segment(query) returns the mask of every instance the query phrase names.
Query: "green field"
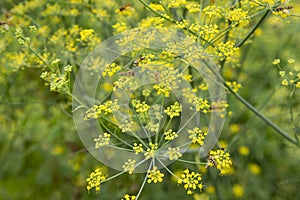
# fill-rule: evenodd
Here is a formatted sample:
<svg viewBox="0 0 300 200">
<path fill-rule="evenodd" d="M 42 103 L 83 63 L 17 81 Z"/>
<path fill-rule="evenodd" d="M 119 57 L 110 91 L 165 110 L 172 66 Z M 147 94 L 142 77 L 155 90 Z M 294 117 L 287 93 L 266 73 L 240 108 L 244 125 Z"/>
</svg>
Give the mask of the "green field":
<svg viewBox="0 0 300 200">
<path fill-rule="evenodd" d="M 220 200 L 243 199 L 277 200 L 300 199 L 300 46 L 300 9 L 298 1 L 276 0 L 126 0 L 1 0 L 0 5 L 0 200 L 70 199 L 74 200 L 93 199 L 110 200 L 118 199 L 165 200 L 169 199 Z M 199 154 L 199 149 L 207 148 L 207 152 Z"/>
</svg>

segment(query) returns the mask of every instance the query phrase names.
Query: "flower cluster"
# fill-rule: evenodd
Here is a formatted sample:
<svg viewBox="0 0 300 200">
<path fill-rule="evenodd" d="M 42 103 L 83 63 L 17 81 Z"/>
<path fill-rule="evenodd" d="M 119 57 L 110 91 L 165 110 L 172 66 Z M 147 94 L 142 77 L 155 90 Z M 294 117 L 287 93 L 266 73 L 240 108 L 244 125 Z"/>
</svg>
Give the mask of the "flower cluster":
<svg viewBox="0 0 300 200">
<path fill-rule="evenodd" d="M 98 119 L 105 115 L 110 114 L 115 110 L 118 110 L 119 108 L 118 104 L 117 103 L 117 99 L 113 100 L 115 101 L 108 100 L 110 101 L 107 101 L 103 104 L 98 105 L 94 105 L 93 107 L 88 110 L 87 111 L 85 116 L 85 120 L 90 119 Z"/>
<path fill-rule="evenodd" d="M 247 25 L 249 24 L 249 20 L 248 11 L 246 11 L 241 8 L 235 8 L 237 9 L 233 9 L 229 11 L 227 19 L 228 18 L 232 23 L 236 24 Z"/>
<path fill-rule="evenodd" d="M 143 145 L 141 144 L 134 143 L 134 145 L 133 149 L 135 152 L 135 154 L 140 154 L 138 153 L 145 151 L 143 149 Z"/>
<path fill-rule="evenodd" d="M 203 145 L 204 143 L 205 135 L 206 137 L 207 133 L 206 131 L 203 131 L 199 128 L 197 127 L 191 130 L 188 130 L 189 135 L 190 134 L 189 138 L 192 139 L 192 143 L 196 143 L 200 145 Z"/>
<path fill-rule="evenodd" d="M 120 70 L 121 70 L 121 66 L 117 65 L 116 63 L 112 63 L 112 64 L 106 66 L 103 72 L 102 71 L 102 76 L 104 77 L 108 76 L 110 77 L 114 75 L 114 74 Z"/>
<path fill-rule="evenodd" d="M 152 183 L 162 182 L 163 180 L 164 174 L 160 172 L 160 169 L 159 171 L 155 165 L 152 170 L 148 170 L 148 178 L 147 182 L 149 183 L 154 182 Z"/>
<path fill-rule="evenodd" d="M 123 200 L 136 200 L 136 196 L 132 195 L 131 197 L 129 194 L 125 194 L 122 199 Z"/>
<path fill-rule="evenodd" d="M 164 136 L 165 134 L 164 139 L 167 140 L 173 140 L 178 137 L 178 134 L 176 132 L 172 131 L 172 129 L 167 130 L 169 131 L 164 132 Z"/>
<path fill-rule="evenodd" d="M 150 107 L 151 106 L 147 105 L 145 101 L 141 102 L 139 101 L 141 100 L 133 100 L 132 103 L 133 107 L 134 107 L 136 112 L 139 113 L 143 113 L 148 111 Z"/>
<path fill-rule="evenodd" d="M 184 189 L 185 189 L 187 194 L 189 195 L 193 194 L 196 189 L 198 189 L 202 190 L 203 186 L 201 181 L 202 179 L 201 174 L 191 171 L 189 169 L 185 169 L 181 175 L 180 174 L 180 179 L 177 180 L 178 184 L 183 184 Z"/>
<path fill-rule="evenodd" d="M 182 82 L 181 81 L 180 78 L 182 77 L 180 73 L 179 74 L 177 70 L 168 69 L 155 74 L 154 77 L 158 82 L 158 84 L 156 84 L 152 87 L 156 90 L 157 90 L 157 95 L 162 94 L 166 97 L 169 97 L 170 95 L 170 91 L 172 91 L 174 89 L 178 88 L 178 83 Z"/>
<path fill-rule="evenodd" d="M 295 88 L 300 88 L 300 68 L 296 63 L 295 59 L 289 59 L 287 62 L 289 66 L 287 67 L 293 66 L 293 69 L 289 71 L 283 70 L 281 66 L 280 65 L 280 59 L 273 59 L 275 60 L 271 63 L 279 68 L 279 75 L 281 78 L 281 85 L 286 86 L 291 86 Z"/>
<path fill-rule="evenodd" d="M 230 87 L 231 87 L 234 92 L 238 92 L 238 90 L 243 86 L 241 84 L 236 82 L 236 81 L 231 82 L 227 81 L 226 84 Z"/>
<path fill-rule="evenodd" d="M 169 155 L 169 160 L 178 160 L 178 158 L 179 158 L 183 155 L 180 153 L 180 149 L 179 147 L 173 148 L 169 147 L 167 153 L 168 157 Z"/>
<path fill-rule="evenodd" d="M 123 132 L 131 132 L 132 131 L 132 127 L 134 123 L 133 121 L 129 120 L 126 119 L 119 127 L 122 131 Z"/>
<path fill-rule="evenodd" d="M 217 55 L 221 61 L 225 59 L 228 60 L 230 60 L 232 57 L 237 55 L 239 48 L 237 47 L 235 47 L 235 43 L 233 42 L 229 41 L 227 42 L 220 42 L 217 46 L 216 48 L 218 52 Z"/>
<path fill-rule="evenodd" d="M 150 148 L 148 148 L 144 154 L 144 155 L 146 159 L 153 158 L 155 157 L 155 153 L 157 152 L 158 148 L 158 143 L 153 144 L 151 141 L 149 144 Z"/>
<path fill-rule="evenodd" d="M 100 187 L 101 181 L 102 183 L 105 179 L 106 181 L 106 176 L 104 175 L 103 174 L 100 168 L 98 168 L 88 176 L 90 177 L 86 179 L 87 183 L 88 183 L 87 187 L 86 187 L 89 192 L 92 188 L 95 188 L 95 191 L 98 192 L 100 191 Z"/>
<path fill-rule="evenodd" d="M 103 131 L 98 137 L 92 139 L 96 151 L 102 151 L 105 147 L 131 153 L 135 157 L 127 158 L 122 157 L 121 172 L 128 172 L 131 176 L 140 165 L 152 163 L 145 169 L 150 169 L 147 174 L 145 183 L 159 183 L 163 181 L 164 174 L 157 168 L 162 166 L 170 173 L 164 161 L 172 162 L 177 160 L 184 162 L 184 145 L 176 146 L 176 142 L 180 141 L 182 136 L 188 140 L 185 145 L 188 150 L 190 143 L 198 147 L 205 144 L 205 138 L 209 135 L 206 129 L 207 125 L 201 117 L 199 124 L 190 126 L 186 125 L 199 115 L 209 118 L 215 113 L 223 119 L 228 105 L 224 100 L 209 100 L 209 90 L 213 87 L 198 76 L 211 74 L 194 64 L 194 60 L 202 60 L 201 66 L 211 64 L 204 61 L 208 58 L 218 63 L 217 70 L 234 71 L 232 66 L 239 66 L 239 46 L 245 42 L 249 42 L 248 33 L 255 29 L 256 19 L 264 11 L 287 18 L 293 10 L 288 1 L 274 0 L 241 1 L 232 5 L 225 1 L 211 1 L 201 4 L 197 1 L 177 0 L 171 0 L 148 4 L 143 1 L 133 1 L 129 4 L 120 5 L 115 1 L 104 1 L 98 4 L 86 4 L 79 0 L 75 0 L 68 4 L 71 8 L 66 8 L 61 3 L 49 4 L 41 0 L 44 9 L 41 14 L 42 18 L 53 17 L 55 26 L 40 25 L 38 30 L 35 26 L 30 26 L 34 21 L 24 23 L 28 30 L 21 28 L 15 28 L 15 37 L 20 45 L 32 53 L 24 52 L 15 54 L 2 51 L 4 59 L 15 60 L 16 65 L 21 66 L 30 65 L 26 59 L 34 60 L 43 71 L 41 76 L 50 87 L 50 90 L 71 95 L 72 65 L 77 70 L 84 57 L 101 41 L 100 37 L 106 37 L 113 33 L 117 34 L 137 26 L 135 34 L 128 34 L 124 37 L 117 40 L 115 44 L 121 52 L 121 56 L 110 63 L 104 62 L 104 57 L 91 59 L 87 67 L 91 74 L 101 76 L 99 89 L 100 97 L 96 101 L 96 105 L 80 105 L 84 107 L 90 107 L 83 116 L 87 123 L 97 123 Z M 300 70 L 295 60 L 291 59 L 287 62 L 289 67 L 282 69 L 279 58 L 272 63 L 278 67 L 282 85 L 293 90 L 300 87 Z M 209 152 L 206 166 L 214 166 L 220 170 L 220 174 L 225 174 L 232 164 L 229 153 L 219 150 Z M 196 189 L 202 189 L 201 174 L 186 169 L 178 179 L 178 184 L 182 184 L 188 195 L 194 193 Z M 100 183 L 105 180 L 104 175 L 98 171 L 89 177 L 89 190 L 93 188 L 100 191 Z M 23 17 L 26 9 L 43 8 L 32 3 L 25 4 L 12 11 Z M 227 92 L 236 93 L 241 88 L 241 84 L 235 81 L 227 81 L 226 85 L 232 89 Z M 181 41 L 177 41 L 176 37 L 167 31 L 175 27 L 180 30 L 176 33 L 188 35 Z M 63 21 L 58 15 L 68 19 L 72 17 L 76 22 L 86 21 L 82 18 L 89 18 L 89 23 L 70 24 Z M 111 22 L 107 30 L 100 33 L 97 29 L 90 28 L 97 22 L 104 26 Z M 153 15 L 140 14 L 136 11 L 141 7 L 150 10 Z M 143 31 L 149 27 L 155 27 L 159 34 Z M 44 45 L 32 38 L 33 34 L 44 39 Z M 140 195 L 132 196 L 125 194 L 122 199 L 138 199 Z M 152 41 L 159 43 L 160 49 L 151 49 Z M 109 99 L 114 91 L 121 100 Z M 244 156 L 248 155 L 245 149 L 239 153 Z M 154 38 L 158 35 L 163 35 L 158 42 Z M 26 21 L 18 18 L 16 25 Z M 191 112 L 190 119 L 182 119 Z M 66 25 L 56 29 L 56 24 Z M 236 80 L 232 76 L 226 80 Z M 44 35 L 52 35 L 48 38 L 42 37 Z M 148 84 L 143 85 L 147 77 Z M 61 61 L 52 59 L 58 57 Z M 138 78 L 143 79 L 138 83 Z M 127 101 L 121 101 L 128 97 Z M 179 124 L 185 120 L 185 124 Z"/>
<path fill-rule="evenodd" d="M 225 150 L 219 150 L 213 151 L 213 150 L 209 152 L 209 154 L 207 166 L 214 166 L 218 169 L 220 170 L 220 174 L 222 175 L 226 174 L 228 169 L 230 169 L 232 162 L 230 158 L 230 154 L 229 153 L 224 151 Z"/>
<path fill-rule="evenodd" d="M 124 170 L 124 171 L 128 171 L 129 174 L 132 174 L 135 168 L 136 161 L 131 159 L 128 159 L 124 164 L 122 167 Z"/>
<path fill-rule="evenodd" d="M 177 102 L 173 103 L 175 104 L 169 106 L 169 107 L 166 108 L 164 112 L 172 119 L 172 118 L 180 116 L 180 112 L 182 111 L 182 105 L 181 105 Z"/>
<path fill-rule="evenodd" d="M 53 71 L 57 71 L 58 72 L 47 71 L 43 72 L 40 77 L 45 80 L 46 84 L 50 86 L 50 91 L 60 92 L 62 93 L 66 93 L 66 94 L 70 92 L 70 84 L 69 86 L 70 73 L 72 70 L 72 66 L 69 65 L 65 66 L 63 72 L 60 72 L 58 68 L 58 64 L 60 61 L 58 58 L 51 63 L 51 66 L 54 68 Z"/>
<path fill-rule="evenodd" d="M 99 137 L 94 139 L 95 145 L 95 149 L 97 149 L 101 147 L 109 144 L 110 139 L 111 135 L 107 133 L 102 134 L 104 135 L 99 135 Z"/>
</svg>

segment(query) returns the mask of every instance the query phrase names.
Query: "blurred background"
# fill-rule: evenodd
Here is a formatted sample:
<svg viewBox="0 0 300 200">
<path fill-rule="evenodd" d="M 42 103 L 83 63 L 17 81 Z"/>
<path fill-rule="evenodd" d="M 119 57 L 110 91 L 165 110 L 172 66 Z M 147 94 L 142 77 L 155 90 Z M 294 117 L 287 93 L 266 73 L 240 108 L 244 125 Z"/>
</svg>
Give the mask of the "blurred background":
<svg viewBox="0 0 300 200">
<path fill-rule="evenodd" d="M 34 0 L 29 1 L 11 0 L 0 0 L 0 20 L 7 22 L 7 26 L 1 26 L 0 41 L 0 200 L 22 199 L 26 200 L 41 199 L 120 199 L 124 193 L 136 194 L 142 182 L 144 174 L 124 175 L 102 185 L 100 194 L 88 193 L 85 188 L 88 175 L 98 166 L 110 174 L 118 173 L 103 166 L 86 151 L 77 134 L 72 115 L 70 98 L 59 93 L 51 92 L 40 77 L 43 70 L 43 63 L 30 53 L 21 48 L 14 36 L 15 27 L 23 27 L 26 34 L 29 26 L 35 25 L 40 29 L 32 39 L 32 45 L 45 59 L 59 58 L 61 62 L 78 66 L 95 44 L 84 45 L 78 44 L 73 34 L 75 24 L 86 29 L 91 28 L 95 30 L 97 39 L 103 41 L 114 33 L 112 25 L 125 19 L 115 14 L 116 10 L 128 4 L 135 9 L 134 15 L 126 16 L 126 22 L 133 27 L 143 18 L 151 14 L 137 1 L 88 1 L 82 0 L 58 1 Z M 300 199 L 300 149 L 287 141 L 247 109 L 232 96 L 228 94 L 228 100 L 232 114 L 227 117 L 219 145 L 227 148 L 232 155 L 233 167 L 227 176 L 219 176 L 217 171 L 209 170 L 203 178 L 204 188 L 203 193 L 187 196 L 182 187 L 177 187 L 177 183 L 170 176 L 166 177 L 163 184 L 148 184 L 143 191 L 141 199 L 155 199 L 159 200 L 170 199 L 267 199 Z M 240 66 L 225 66 L 223 74 L 227 80 L 236 80 L 244 86 L 239 90 L 241 95 L 284 130 L 291 134 L 300 134 L 300 89 L 293 92 L 290 87 L 282 87 L 278 68 L 271 63 L 276 58 L 280 58 L 282 67 L 289 71 L 288 59 L 292 58 L 296 60 L 295 65 L 300 65 L 300 17 L 293 17 L 285 20 L 272 16 L 257 31 L 249 43 L 241 48 L 241 57 Z M 299 7 L 295 1 L 293 13 L 300 13 Z M 206 171 L 205 167 L 199 170 Z"/>
</svg>

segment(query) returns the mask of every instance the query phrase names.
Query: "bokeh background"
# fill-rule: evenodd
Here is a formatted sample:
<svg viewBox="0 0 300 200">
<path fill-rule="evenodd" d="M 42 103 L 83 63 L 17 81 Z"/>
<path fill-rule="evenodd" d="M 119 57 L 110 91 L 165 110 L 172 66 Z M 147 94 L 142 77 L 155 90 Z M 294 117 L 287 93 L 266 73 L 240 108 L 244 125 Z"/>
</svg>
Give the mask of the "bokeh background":
<svg viewBox="0 0 300 200">
<path fill-rule="evenodd" d="M 22 199 L 26 200 L 41 199 L 120 199 L 124 193 L 137 193 L 145 175 L 139 173 L 129 177 L 124 175 L 104 184 L 101 189 L 101 194 L 87 193 L 86 188 L 86 179 L 91 171 L 100 166 L 111 174 L 117 173 L 103 166 L 86 151 L 77 134 L 72 115 L 70 98 L 59 93 L 51 92 L 40 77 L 43 70 L 42 63 L 34 56 L 21 48 L 14 36 L 15 27 L 23 27 L 25 32 L 31 24 L 40 28 L 32 40 L 35 48 L 47 58 L 59 58 L 61 62 L 79 66 L 83 59 L 96 44 L 84 46 L 76 45 L 76 36 L 71 35 L 75 25 L 87 29 L 94 29 L 99 40 L 104 40 L 113 34 L 112 25 L 122 20 L 114 11 L 119 8 L 130 3 L 136 12 L 132 15 L 126 18 L 128 24 L 135 28 L 141 19 L 151 14 L 137 1 L 104 1 L 72 0 L 68 1 L 36 0 L 27 1 L 13 0 L 0 0 L 0 19 L 9 23 L 8 27 L 1 27 L 0 40 L 0 200 Z M 171 177 L 167 176 L 162 184 L 148 184 L 142 194 L 142 199 L 155 199 L 159 200 L 170 199 L 270 199 L 274 200 L 285 199 L 300 199 L 300 149 L 283 138 L 247 109 L 233 97 L 228 95 L 232 115 L 227 117 L 219 145 L 228 148 L 232 156 L 233 167 L 227 176 L 219 176 L 217 171 L 211 170 L 203 177 L 205 189 L 202 193 L 188 196 L 184 192 Z M 295 17 L 284 20 L 272 16 L 257 30 L 250 43 L 241 48 L 241 66 L 224 68 L 224 78 L 237 80 L 243 85 L 239 93 L 277 124 L 292 135 L 300 133 L 300 90 L 296 90 L 291 98 L 291 89 L 281 86 L 278 70 L 271 62 L 276 58 L 280 58 L 282 66 L 288 68 L 287 60 L 293 57 L 300 66 L 300 17 Z M 300 14 L 300 10 L 295 0 L 293 12 Z M 205 167 L 199 171 L 206 171 Z M 290 118 L 293 111 L 293 119 Z"/>
</svg>

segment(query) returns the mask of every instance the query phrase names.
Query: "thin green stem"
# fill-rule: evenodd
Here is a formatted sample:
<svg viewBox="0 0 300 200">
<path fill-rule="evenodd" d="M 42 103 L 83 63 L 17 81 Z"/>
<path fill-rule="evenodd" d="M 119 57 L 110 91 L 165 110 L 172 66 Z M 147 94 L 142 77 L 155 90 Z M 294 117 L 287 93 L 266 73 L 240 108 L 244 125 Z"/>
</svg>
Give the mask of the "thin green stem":
<svg viewBox="0 0 300 200">
<path fill-rule="evenodd" d="M 133 152 L 135 151 L 125 148 L 112 145 L 106 145 L 106 146 L 111 148 L 114 149 L 121 150 L 122 151 Z"/>
<path fill-rule="evenodd" d="M 2 95 L 1 94 L 1 99 L 5 99 L 4 98 L 8 93 L 13 84 L 17 77 L 22 67 L 20 67 L 22 66 L 18 67 L 17 71 L 13 74 L 12 75 L 10 79 L 8 81 L 7 86 L 4 91 Z"/>
<path fill-rule="evenodd" d="M 159 162 L 166 170 L 167 171 L 173 176 L 177 179 L 180 180 L 181 178 L 177 176 L 169 169 L 168 169 L 166 165 L 164 165 L 162 161 L 158 158 L 156 158 Z"/>
<path fill-rule="evenodd" d="M 112 135 L 117 139 L 128 146 L 132 148 L 133 148 L 133 146 L 125 141 L 123 140 L 115 134 L 115 131 L 114 133 L 112 132 L 111 131 L 105 124 L 106 123 L 104 123 L 100 120 L 99 122 L 106 130 L 108 132 Z M 131 150 L 127 149 L 125 149 L 129 151 Z M 118 126 L 114 124 L 114 125 L 118 127 Z M 110 119 L 109 121 L 111 121 Z"/>
<path fill-rule="evenodd" d="M 261 18 L 258 22 L 248 33 L 245 37 L 245 38 L 240 41 L 236 46 L 237 47 L 239 47 L 243 45 L 253 34 L 260 26 L 271 12 L 272 11 L 268 9 Z"/>
<path fill-rule="evenodd" d="M 219 80 L 223 82 L 224 86 L 228 89 L 230 93 L 234 95 L 237 100 L 238 100 L 248 108 L 257 116 L 261 119 L 267 124 L 271 127 L 278 133 L 290 142 L 294 144 L 300 148 L 299 143 L 297 139 L 293 139 L 284 131 L 270 120 L 261 113 L 253 106 L 250 103 L 237 93 L 233 91 L 233 90 L 226 82 L 221 75 L 217 72 L 204 60 L 203 62 L 208 66 L 211 71 L 216 75 Z"/>
<path fill-rule="evenodd" d="M 223 30 L 220 32 L 222 33 L 220 33 L 210 40 L 210 43 L 214 43 L 218 40 L 224 36 L 224 34 L 228 34 L 231 29 L 232 29 L 233 25 L 231 24 Z"/>
<path fill-rule="evenodd" d="M 148 177 L 148 174 L 150 173 L 147 172 L 141 187 L 136 197 L 136 200 L 138 200 L 139 197 L 145 185 L 146 181 Z M 153 162 L 154 161 L 152 161 L 149 166 L 148 171 L 151 169 Z"/>
<path fill-rule="evenodd" d="M 189 164 L 203 165 L 206 165 L 208 163 L 200 162 L 190 161 L 181 159 L 177 159 L 176 161 L 183 162 Z"/>
<path fill-rule="evenodd" d="M 51 68 L 49 64 L 39 55 L 36 51 L 29 46 L 27 46 L 27 47 L 31 53 L 32 53 L 44 63 L 47 67 Z"/>
<path fill-rule="evenodd" d="M 187 120 L 185 124 L 181 127 L 180 128 L 177 132 L 178 133 L 182 131 L 185 127 L 195 116 L 198 112 L 196 112 L 198 111 L 194 112 L 192 116 Z"/>
<path fill-rule="evenodd" d="M 119 173 L 114 175 L 115 176 L 109 177 L 110 178 L 103 180 L 105 181 L 101 181 L 101 183 L 103 183 L 113 179 L 125 173 L 125 171 L 123 171 Z"/>
<path fill-rule="evenodd" d="M 85 108 L 90 108 L 87 106 L 80 100 L 72 94 L 70 92 L 66 92 L 66 94 L 70 96 L 82 106 Z"/>
<path fill-rule="evenodd" d="M 267 124 L 270 126 L 277 132 L 286 139 L 297 146 L 299 146 L 299 142 L 293 139 L 284 131 L 274 123 L 266 117 L 261 113 L 253 106 L 247 101 L 237 93 L 236 93 L 225 83 L 224 82 L 225 87 L 242 103 L 248 108 L 257 116 L 261 119 Z"/>
</svg>

